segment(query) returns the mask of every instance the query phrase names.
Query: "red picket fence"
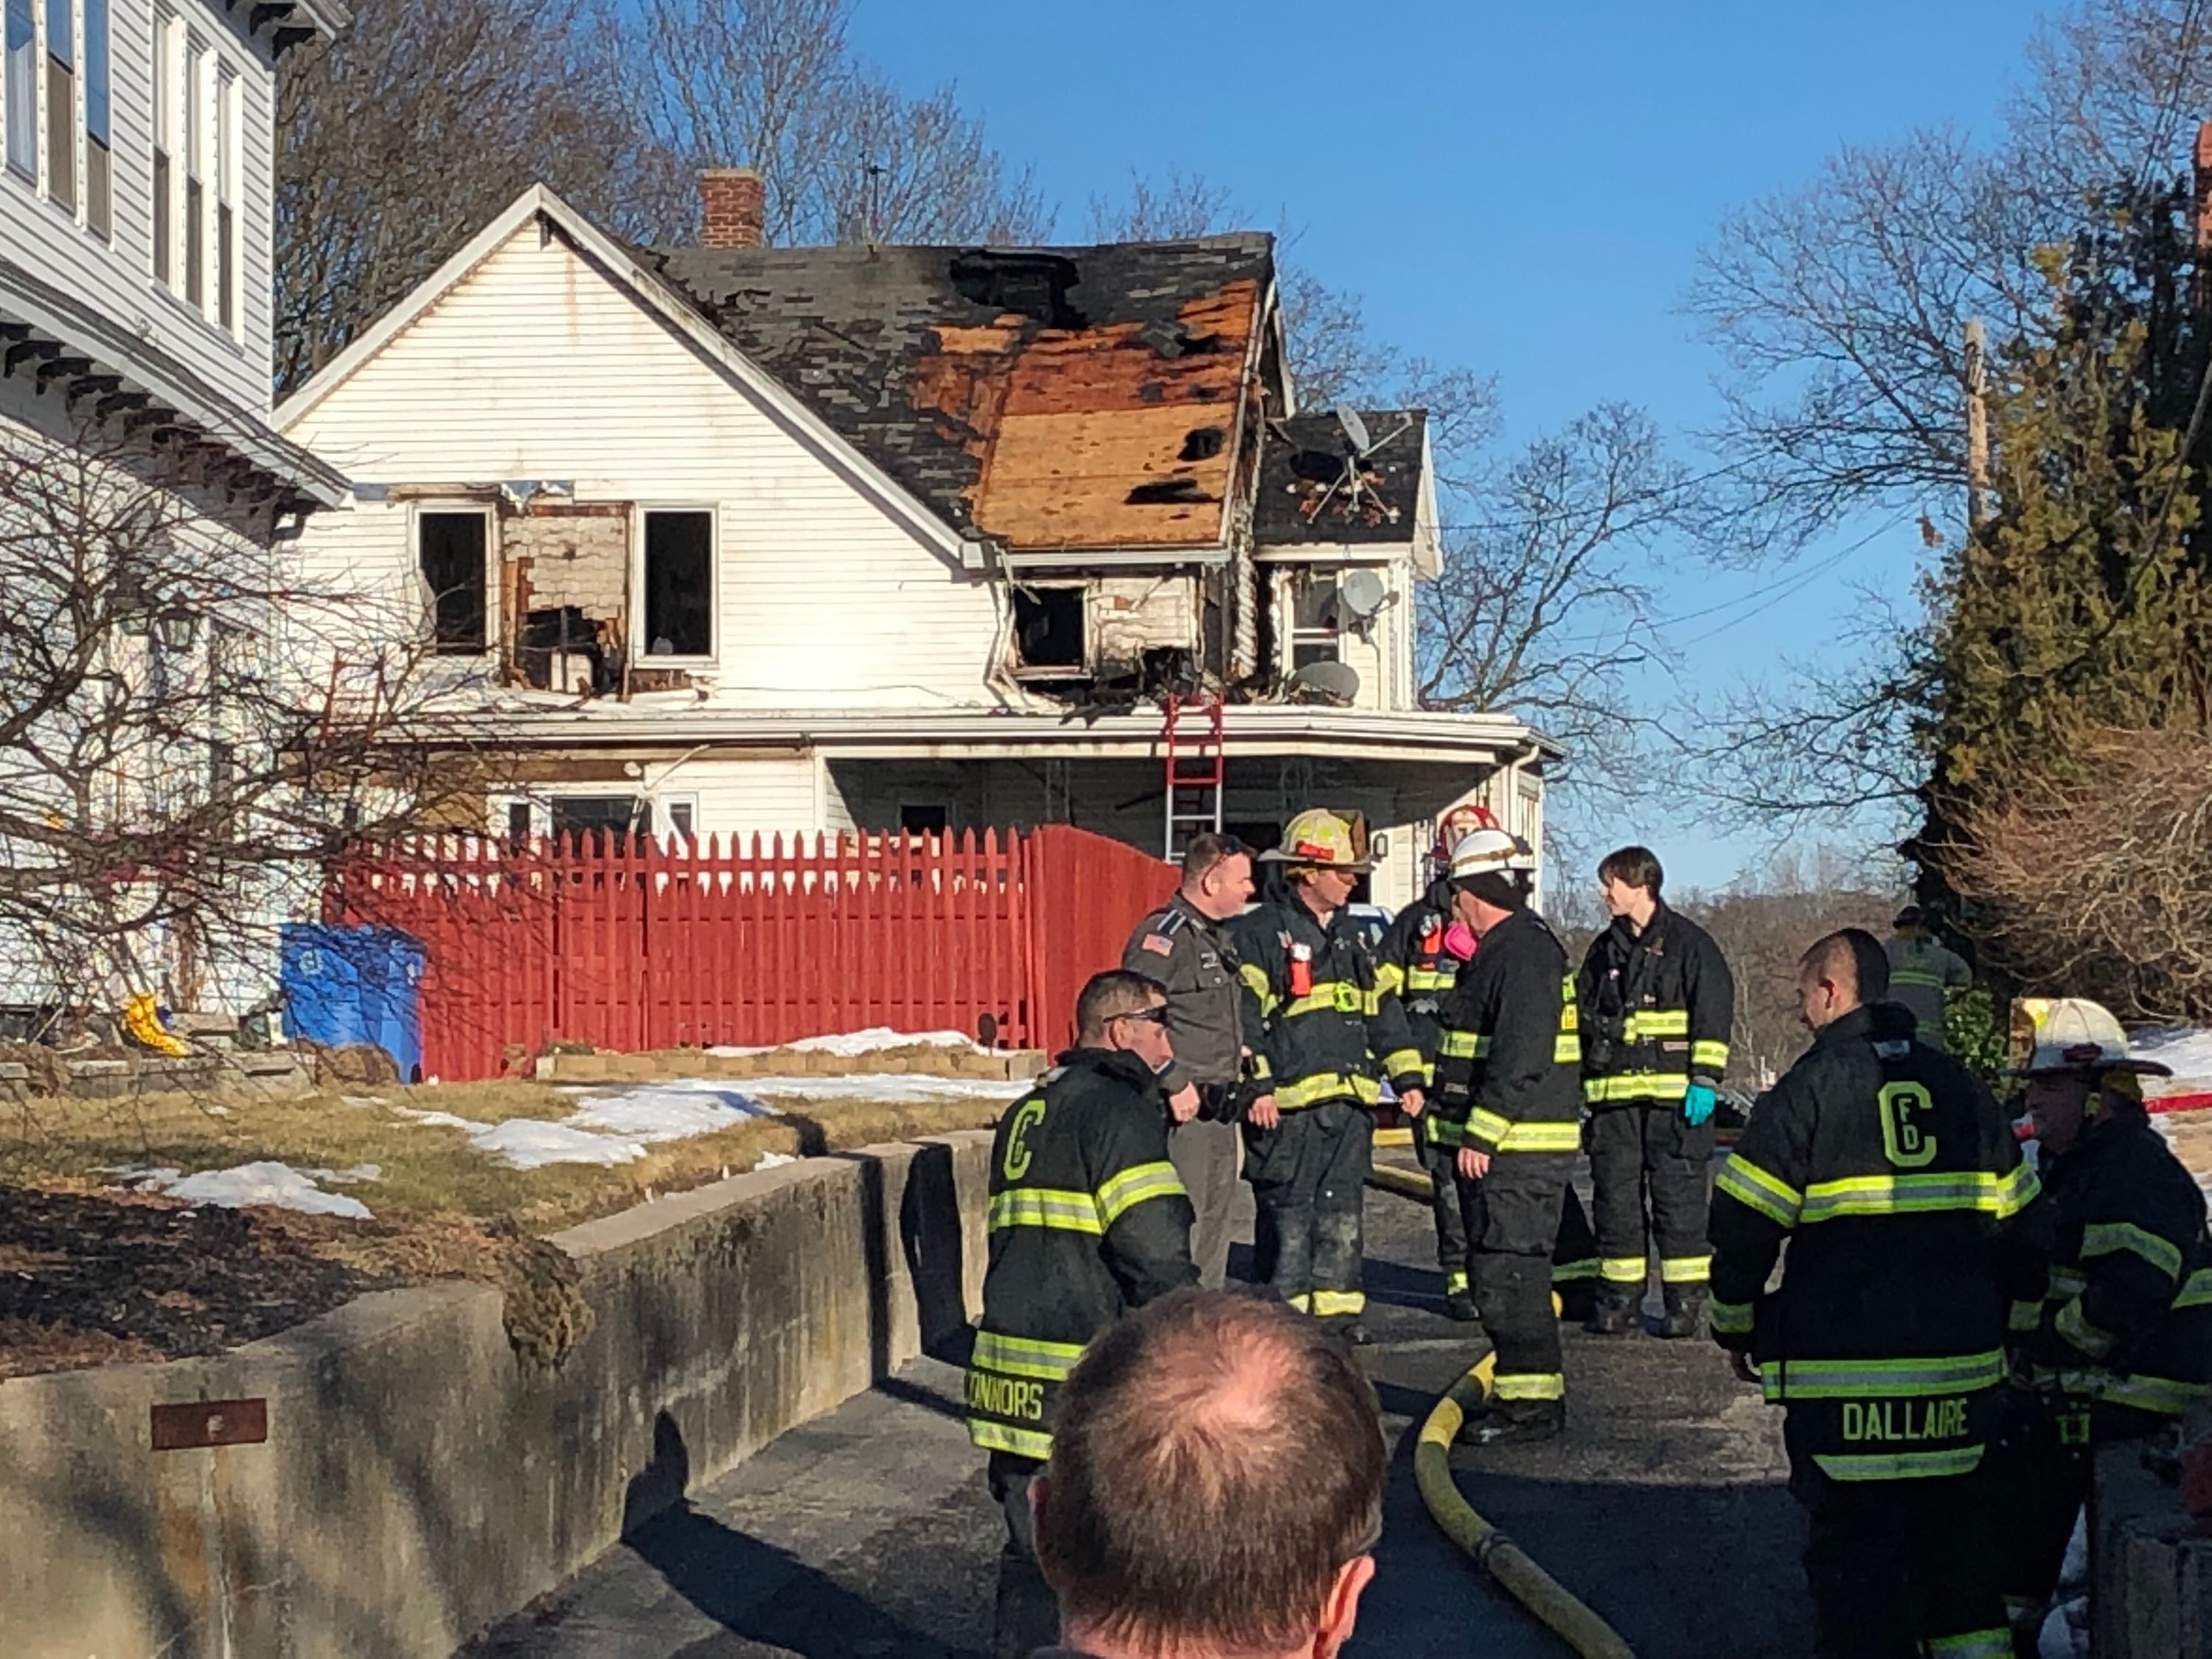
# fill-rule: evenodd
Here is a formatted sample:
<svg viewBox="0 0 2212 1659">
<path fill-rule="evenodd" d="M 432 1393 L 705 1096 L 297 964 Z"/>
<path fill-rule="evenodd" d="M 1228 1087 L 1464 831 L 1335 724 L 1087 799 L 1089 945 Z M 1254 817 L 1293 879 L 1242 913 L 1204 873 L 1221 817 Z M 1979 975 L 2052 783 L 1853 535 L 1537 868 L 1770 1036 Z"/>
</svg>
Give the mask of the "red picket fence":
<svg viewBox="0 0 2212 1659">
<path fill-rule="evenodd" d="M 452 1081 L 496 1077 L 514 1045 L 532 1052 L 560 1039 L 625 1051 L 696 1045 L 764 1045 L 861 1027 L 975 1031 L 988 1015 L 1002 1046 L 1059 1048 L 1071 1040 L 1073 998 L 1087 975 L 1117 962 L 1129 930 L 1172 886 L 1170 866 L 1123 843 L 1063 825 L 1026 831 L 930 836 L 892 832 L 685 844 L 562 838 L 520 848 L 477 839 L 428 838 L 360 854 L 331 873 L 324 896 L 325 921 L 397 927 L 422 942 L 427 957 L 420 988 L 424 1073 Z"/>
</svg>

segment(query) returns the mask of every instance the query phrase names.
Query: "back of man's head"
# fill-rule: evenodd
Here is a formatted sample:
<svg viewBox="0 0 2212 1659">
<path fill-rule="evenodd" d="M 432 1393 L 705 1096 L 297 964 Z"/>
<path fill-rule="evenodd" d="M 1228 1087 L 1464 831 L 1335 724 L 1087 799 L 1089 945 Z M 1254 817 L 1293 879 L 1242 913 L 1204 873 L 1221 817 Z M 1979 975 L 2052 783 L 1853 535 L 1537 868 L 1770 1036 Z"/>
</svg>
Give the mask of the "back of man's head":
<svg viewBox="0 0 2212 1659">
<path fill-rule="evenodd" d="M 1847 993 L 1855 1006 L 1881 1002 L 1887 997 L 1890 971 L 1887 953 L 1874 935 L 1863 928 L 1848 927 L 1822 937 L 1808 950 L 1801 963 L 1801 976 L 1826 981 Z"/>
<path fill-rule="evenodd" d="M 1340 1584 L 1379 1536 L 1385 1455 L 1373 1394 L 1339 1341 L 1317 1322 L 1248 1293 L 1178 1291 L 1118 1322 L 1097 1338 L 1066 1385 L 1037 1516 L 1037 1555 L 1058 1596 L 1069 1644 L 1112 1654 L 1280 1655 L 1305 1648 L 1333 1622 L 1340 1642 L 1367 1569 L 1352 1572 L 1348 1601 Z"/>
</svg>

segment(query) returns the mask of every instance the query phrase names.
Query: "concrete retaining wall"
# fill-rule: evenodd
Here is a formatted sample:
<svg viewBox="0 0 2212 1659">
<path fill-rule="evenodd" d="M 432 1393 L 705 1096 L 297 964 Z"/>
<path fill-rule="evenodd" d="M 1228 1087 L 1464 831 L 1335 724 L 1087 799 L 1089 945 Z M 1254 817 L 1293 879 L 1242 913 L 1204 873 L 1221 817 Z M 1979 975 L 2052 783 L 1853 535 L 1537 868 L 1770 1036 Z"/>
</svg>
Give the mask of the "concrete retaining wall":
<svg viewBox="0 0 2212 1659">
<path fill-rule="evenodd" d="M 2142 1444 L 2120 1443 L 2099 1451 L 2091 1506 L 2092 1650 L 2096 1659 L 2212 1659 L 2212 1538 L 2199 1535 L 2175 1486 L 2145 1466 Z"/>
<path fill-rule="evenodd" d="M 735 1178 L 573 1230 L 555 1241 L 576 1261 L 593 1326 L 556 1370 L 520 1361 L 504 1333 L 501 1296 L 482 1285 L 442 1285 L 365 1297 L 324 1318 L 218 1358 L 55 1375 L 0 1382 L 0 1651 L 20 1659 L 441 1659 L 474 1632 L 552 1587 L 685 1491 L 957 1331 L 980 1304 L 988 1135 L 970 1133 L 823 1158 Z M 155 1452 L 149 1424 L 155 1405 L 241 1398 L 267 1401 L 266 1443 Z"/>
</svg>

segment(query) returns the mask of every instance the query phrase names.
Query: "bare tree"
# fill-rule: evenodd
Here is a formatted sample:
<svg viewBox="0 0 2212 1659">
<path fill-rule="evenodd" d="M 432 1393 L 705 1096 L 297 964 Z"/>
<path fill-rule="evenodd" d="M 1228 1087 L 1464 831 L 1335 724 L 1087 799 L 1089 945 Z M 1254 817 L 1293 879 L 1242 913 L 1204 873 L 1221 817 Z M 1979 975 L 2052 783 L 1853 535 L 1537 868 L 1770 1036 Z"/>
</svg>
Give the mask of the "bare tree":
<svg viewBox="0 0 2212 1659">
<path fill-rule="evenodd" d="M 635 228 L 634 204 L 649 162 L 616 82 L 599 70 L 586 0 L 353 0 L 354 25 L 338 37 L 288 56 L 278 94 L 276 204 L 276 382 L 286 390 L 308 377 L 532 184 L 544 182 L 617 229 Z"/>
<path fill-rule="evenodd" d="M 191 457 L 126 445 L 89 428 L 70 445 L 16 433 L 0 444 L 0 947 L 10 1000 L 98 1005 L 123 991 L 161 990 L 180 1003 L 265 974 L 277 917 L 311 909 L 324 867 L 350 841 L 448 822 L 483 778 L 392 745 L 419 713 L 428 687 L 405 644 L 332 656 L 332 641 L 413 638 L 363 595 L 299 580 L 264 510 L 255 534 Z"/>
<path fill-rule="evenodd" d="M 1093 240 L 1101 242 L 1134 240 L 1181 240 L 1218 234 L 1233 228 L 1237 220 L 1233 195 L 1224 187 L 1199 173 L 1173 168 L 1163 178 L 1155 179 L 1133 172 L 1126 198 L 1118 200 L 1102 192 L 1093 194 L 1090 203 L 1088 230 Z"/>
<path fill-rule="evenodd" d="M 758 169 L 765 185 L 764 234 L 769 243 L 1036 241 L 1047 235 L 1052 218 L 1029 172 L 1010 168 L 948 86 L 911 99 L 857 57 L 846 34 L 852 0 L 595 0 L 605 63 L 623 80 L 632 122 L 641 123 L 660 160 L 660 170 L 643 204 L 654 235 L 672 240 L 696 223 L 690 178 L 701 167 L 741 164 Z"/>
</svg>

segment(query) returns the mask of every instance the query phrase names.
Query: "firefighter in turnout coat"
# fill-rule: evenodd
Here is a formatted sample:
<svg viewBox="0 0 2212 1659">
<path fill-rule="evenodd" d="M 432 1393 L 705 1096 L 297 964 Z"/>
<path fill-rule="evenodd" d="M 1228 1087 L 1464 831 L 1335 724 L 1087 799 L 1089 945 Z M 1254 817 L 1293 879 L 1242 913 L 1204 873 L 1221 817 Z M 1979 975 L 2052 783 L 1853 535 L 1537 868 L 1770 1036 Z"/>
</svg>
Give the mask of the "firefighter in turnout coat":
<svg viewBox="0 0 2212 1659">
<path fill-rule="evenodd" d="M 1004 1510 L 1009 1536 L 1000 1563 L 995 1656 L 1019 1659 L 1058 1640 L 1057 1605 L 1036 1563 L 1028 1483 L 1048 1455 L 1058 1391 L 1088 1341 L 1115 1317 L 1198 1279 L 1188 1249 L 1194 1212 L 1168 1155 L 1168 1118 L 1158 1076 L 1172 1057 L 1161 986 L 1147 977 L 1117 969 L 1092 976 L 1078 1000 L 1079 1044 L 1000 1121 L 993 1148 L 988 1218 L 988 1262 L 965 1392 L 970 1440 L 989 1453 L 990 1486 Z"/>
<path fill-rule="evenodd" d="M 1434 1084 L 1444 1000 L 1477 947 L 1474 934 L 1452 912 L 1449 868 L 1451 848 L 1468 833 L 1498 827 L 1486 808 L 1467 805 L 1445 814 L 1432 860 L 1435 878 L 1425 896 L 1399 913 L 1376 949 L 1379 982 L 1385 994 L 1398 997 L 1409 1030 Z M 1438 1145 L 1432 1132 L 1432 1113 L 1412 1120 L 1415 1152 L 1431 1178 L 1439 1267 L 1443 1277 L 1447 1314 L 1455 1320 L 1474 1321 L 1478 1316 L 1470 1285 L 1468 1249 L 1456 1172 L 1456 1148 Z M 1553 1284 L 1565 1316 L 1580 1322 L 1590 1316 L 1599 1270 L 1595 1243 L 1579 1198 L 1570 1183 L 1564 1194 L 1559 1231 L 1553 1258 Z"/>
<path fill-rule="evenodd" d="M 1447 1000 L 1438 1060 L 1434 1139 L 1454 1149 L 1477 1307 L 1496 1353 L 1493 1406 L 1463 1431 L 1477 1443 L 1549 1438 L 1565 1426 L 1565 1388 L 1558 1324 L 1551 1305 L 1551 1264 L 1565 1194 L 1579 1142 L 1577 1018 L 1564 950 L 1542 919 L 1526 907 L 1534 861 L 1526 845 L 1500 830 L 1485 829 L 1463 838 L 1454 853 L 1449 876 L 1455 915 L 1480 937 L 1479 949 Z"/>
<path fill-rule="evenodd" d="M 1285 866 L 1285 887 L 1235 923 L 1234 941 L 1248 1000 L 1243 1028 L 1253 1050 L 1253 1088 L 1263 1091 L 1246 1108 L 1245 1172 L 1254 1189 L 1255 1264 L 1259 1275 L 1296 1307 L 1341 1323 L 1349 1340 L 1363 1343 L 1362 1207 L 1381 1079 L 1388 1078 L 1410 1114 L 1420 1111 L 1427 1076 L 1397 999 L 1382 993 L 1376 965 L 1346 907 L 1358 875 L 1368 868 L 1345 817 L 1316 809 L 1292 818 L 1279 849 L 1261 854 L 1261 860 Z"/>
<path fill-rule="evenodd" d="M 2087 1496 L 2095 1446 L 2152 1436 L 2207 1399 L 2212 1376 L 2212 1247 L 2208 1247 L 2205 1201 L 2194 1180 L 2148 1118 L 2140 1079 L 2171 1074 L 2163 1064 L 2132 1057 L 2119 1024 L 2100 1005 L 2071 999 L 2021 1005 L 2028 1020 L 2027 1109 L 2044 1153 L 2042 1221 L 2049 1234 L 2049 1264 L 2041 1294 L 2014 1301 L 2009 1322 L 2014 1391 L 2002 1442 L 1990 1454 L 1990 1499 L 2006 1575 L 2002 1585 L 2018 1642 L 2033 1654 L 2076 1517 Z"/>
<path fill-rule="evenodd" d="M 1745 1377 L 1784 1409 L 1792 1492 L 1810 1515 L 1806 1560 L 1821 1659 L 1932 1654 L 1955 1659 L 2005 1659 L 2012 1651 L 1976 1475 L 2002 1410 L 2005 1296 L 2035 1264 L 2012 1262 L 2038 1184 L 1990 1091 L 1954 1061 L 1916 1041 L 1910 1013 L 1884 1001 L 1887 966 L 1878 940 L 1852 928 L 1816 942 L 1800 965 L 1800 1006 L 1815 1036 L 1811 1048 L 1760 1101 L 1717 1181 L 1712 1218 L 1712 1332 Z M 1765 1289 L 1786 1239 L 1789 1250 L 1779 1289 Z"/>
<path fill-rule="evenodd" d="M 1663 903 L 1659 860 L 1646 849 L 1631 846 L 1610 854 L 1598 866 L 1601 890 L 1613 922 L 1591 942 L 1577 976 L 1594 1211 L 1602 1287 L 1589 1329 L 1597 1334 L 1626 1334 L 1637 1329 L 1646 1284 L 1650 1241 L 1656 1237 L 1666 1304 L 1658 1334 L 1679 1339 L 1697 1334 L 1708 1291 L 1708 1170 L 1717 1137 L 1712 1118 L 1728 1060 L 1734 1010 L 1734 982 L 1723 955 L 1708 933 Z"/>
</svg>

